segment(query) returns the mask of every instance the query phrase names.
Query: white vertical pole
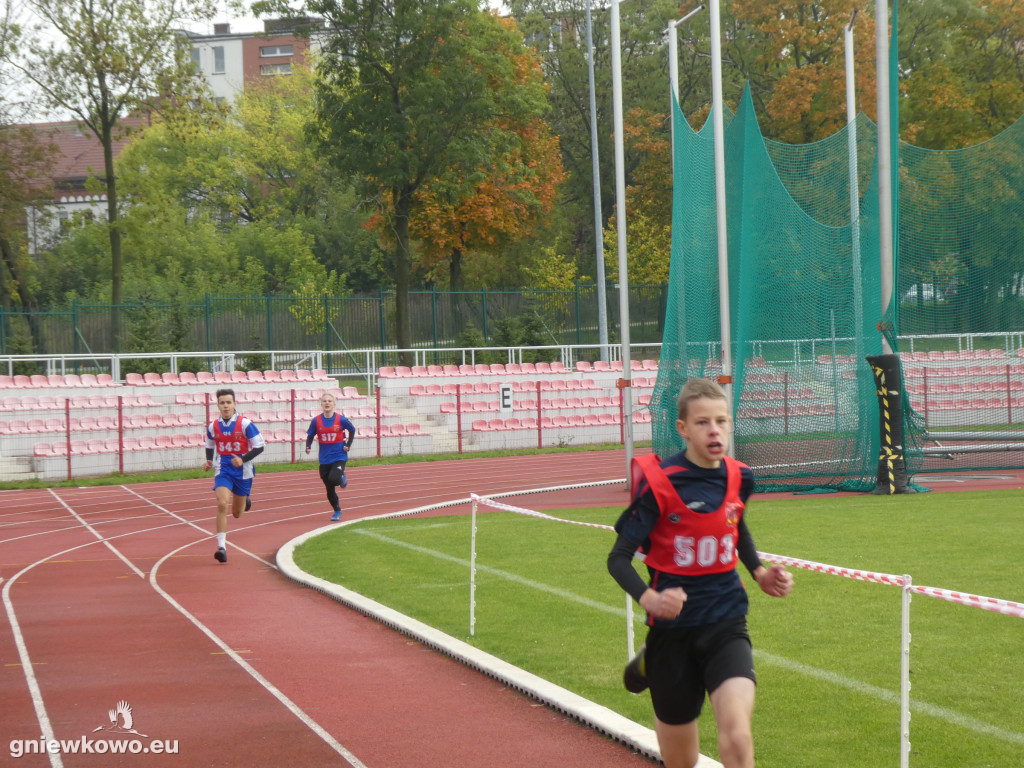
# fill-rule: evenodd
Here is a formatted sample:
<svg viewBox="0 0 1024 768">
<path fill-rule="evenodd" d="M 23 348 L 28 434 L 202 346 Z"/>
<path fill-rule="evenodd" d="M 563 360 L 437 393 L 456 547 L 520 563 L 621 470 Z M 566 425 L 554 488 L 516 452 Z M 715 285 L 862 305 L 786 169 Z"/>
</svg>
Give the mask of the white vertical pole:
<svg viewBox="0 0 1024 768">
<path fill-rule="evenodd" d="M 877 147 L 879 178 L 879 227 L 881 282 L 881 312 L 886 312 L 893 296 L 893 238 L 890 111 L 888 0 L 876 0 L 875 18 L 876 28 L 877 122 Z M 883 352 L 889 354 L 893 352 L 883 334 L 882 343 Z"/>
<path fill-rule="evenodd" d="M 623 369 L 620 390 L 623 407 L 623 431 L 625 447 L 627 490 L 631 483 L 631 463 L 634 451 L 632 414 L 630 336 L 628 293 L 627 236 L 624 155 L 623 116 L 621 77 L 621 56 L 619 0 L 611 2 L 611 28 L 610 32 L 613 98 L 615 167 L 616 175 L 616 219 L 618 254 L 620 321 L 621 355 Z"/>
<path fill-rule="evenodd" d="M 724 124 L 722 85 L 720 10 L 720 0 L 710 0 L 712 67 L 712 101 L 716 190 L 718 276 L 720 299 L 719 307 L 722 349 L 721 354 L 723 385 L 731 407 L 733 399 L 732 370 L 732 346 L 731 337 L 726 199 Z M 734 426 L 731 421 L 728 452 L 731 456 L 735 450 L 733 440 Z"/>
<path fill-rule="evenodd" d="M 476 545 L 477 523 L 477 513 L 478 503 L 474 497 L 471 507 L 471 545 L 470 568 L 470 597 L 469 602 L 470 613 L 469 632 L 470 636 L 474 636 L 475 632 L 475 610 L 476 602 L 475 600 L 476 588 L 475 578 L 476 574 Z"/>
<path fill-rule="evenodd" d="M 603 222 L 601 202 L 601 184 L 600 173 L 594 62 L 594 51 L 592 39 L 592 23 L 591 8 L 592 0 L 588 0 L 586 11 L 586 37 L 588 69 L 591 131 L 592 176 L 595 240 L 599 341 L 600 347 L 600 360 L 609 361 L 607 314 L 607 301 L 603 241 Z"/>
<path fill-rule="evenodd" d="M 910 720 L 910 645 L 911 641 L 910 624 L 911 585 L 912 581 L 910 575 L 904 575 L 902 589 L 901 628 L 901 672 L 900 695 L 900 730 L 901 734 L 900 749 L 900 768 L 909 768 L 910 744 L 909 736 Z"/>
<path fill-rule="evenodd" d="M 633 620 L 634 622 L 634 611 L 632 598 L 627 592 L 626 597 L 626 611 L 627 633 L 627 659 L 632 659 L 635 654 L 635 638 Z"/>
<path fill-rule="evenodd" d="M 859 185 L 858 179 L 855 76 L 853 27 L 857 12 L 856 8 L 845 30 L 844 38 L 845 46 L 846 93 L 848 127 L 849 196 L 850 202 L 852 262 L 853 293 L 855 320 L 854 334 L 856 339 L 860 339 L 863 322 L 861 258 L 860 242 Z M 857 353 L 860 358 L 860 347 L 858 343 Z"/>
</svg>

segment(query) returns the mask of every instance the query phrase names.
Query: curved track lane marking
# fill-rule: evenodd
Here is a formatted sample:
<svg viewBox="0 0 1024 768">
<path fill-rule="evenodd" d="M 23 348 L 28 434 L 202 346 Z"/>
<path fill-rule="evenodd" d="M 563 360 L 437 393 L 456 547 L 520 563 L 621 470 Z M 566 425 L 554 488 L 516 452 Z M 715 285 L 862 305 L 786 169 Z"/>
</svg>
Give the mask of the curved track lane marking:
<svg viewBox="0 0 1024 768">
<path fill-rule="evenodd" d="M 3 587 L 2 596 L 41 731 L 41 737 L 48 742 L 55 737 L 39 684 L 33 670 L 32 663 L 10 596 L 10 590 L 20 577 L 34 568 L 55 558 L 101 542 L 129 568 L 144 580 L 147 575 L 111 544 L 112 540 L 170 527 L 176 527 L 184 523 L 204 533 L 204 537 L 183 545 L 167 553 L 155 563 L 148 576 L 149 583 L 155 592 L 205 635 L 268 692 L 347 762 L 353 768 L 368 768 L 363 763 L 231 648 L 211 630 L 180 604 L 157 583 L 157 571 L 166 560 L 181 551 L 210 538 L 211 534 L 196 523 L 187 520 L 122 485 L 125 490 L 181 522 L 106 537 L 85 521 L 51 489 L 48 489 L 79 523 L 79 527 L 84 527 L 97 539 L 47 556 L 27 566 L 10 578 Z M 63 768 L 63 762 L 59 753 L 48 753 L 52 768 Z M 275 569 L 276 565 L 240 547 L 233 548 Z"/>
</svg>

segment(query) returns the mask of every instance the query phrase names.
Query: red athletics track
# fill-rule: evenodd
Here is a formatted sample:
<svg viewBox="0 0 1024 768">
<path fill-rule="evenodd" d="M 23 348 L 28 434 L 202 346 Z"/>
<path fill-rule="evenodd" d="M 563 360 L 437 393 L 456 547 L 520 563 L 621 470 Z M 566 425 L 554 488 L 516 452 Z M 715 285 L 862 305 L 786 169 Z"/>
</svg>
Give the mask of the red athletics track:
<svg viewBox="0 0 1024 768">
<path fill-rule="evenodd" d="M 571 720 L 279 574 L 272 563 L 279 545 L 328 521 L 329 510 L 317 473 L 260 473 L 253 486 L 254 510 L 231 524 L 227 565 L 214 562 L 212 482 L 208 479 L 106 487 L 0 492 L 0 571 L 5 629 L 0 635 L 0 765 L 344 766 L 393 767 L 650 766 L 645 758 Z M 622 451 L 350 468 L 350 486 L 341 493 L 347 518 L 385 513 L 485 493 L 612 479 L 626 474 Z M 178 743 L 178 754 L 11 756 L 11 741 L 38 741 L 41 734 L 70 742 L 86 739 L 137 740 L 146 748 L 154 738 Z M 131 704 L 136 734 L 112 732 L 108 714 L 121 700 Z M 610 486 L 586 495 L 612 505 L 625 502 L 623 486 Z"/>
<path fill-rule="evenodd" d="M 281 544 L 328 521 L 322 486 L 315 471 L 258 475 L 254 487 L 254 509 L 231 527 L 227 565 L 213 561 L 213 498 L 210 479 L 95 488 L 0 492 L 0 572 L 5 628 L 0 635 L 0 765 L 350 766 L 397 767 L 644 766 L 650 762 L 588 729 L 314 591 L 293 584 L 276 571 L 273 555 Z M 347 518 L 379 514 L 465 497 L 471 492 L 490 493 L 624 477 L 624 453 L 617 451 L 350 468 L 351 486 L 342 492 Z M 10 755 L 13 740 L 38 740 L 41 734 L 69 741 L 100 739 L 178 742 L 177 755 Z M 626 499 L 621 485 L 523 497 L 523 507 L 621 505 Z M 983 475 L 918 476 L 915 481 L 938 490 L 1024 486 L 1014 472 Z M 111 732 L 108 712 L 123 700 L 131 704 L 137 735 Z"/>
</svg>

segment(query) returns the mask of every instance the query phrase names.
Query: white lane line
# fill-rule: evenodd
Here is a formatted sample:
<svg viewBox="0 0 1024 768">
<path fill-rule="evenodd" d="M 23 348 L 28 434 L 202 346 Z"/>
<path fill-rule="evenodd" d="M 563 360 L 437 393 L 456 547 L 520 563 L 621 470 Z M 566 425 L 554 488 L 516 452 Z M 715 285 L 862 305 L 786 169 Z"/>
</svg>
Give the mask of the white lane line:
<svg viewBox="0 0 1024 768">
<path fill-rule="evenodd" d="M 368 768 L 357 757 L 340 743 L 325 729 L 275 686 L 201 621 L 177 601 L 158 584 L 157 575 L 162 564 L 179 552 L 192 546 L 202 539 L 181 546 L 167 553 L 155 563 L 149 573 L 149 582 L 152 588 L 176 610 L 205 635 L 259 684 L 354 768 Z M 256 555 L 246 552 L 251 557 L 276 569 L 276 564 L 271 563 Z M 151 504 L 160 509 L 165 509 L 141 495 L 131 491 L 142 500 Z M 167 514 L 177 517 L 174 513 L 167 510 Z M 200 530 L 204 530 L 199 526 L 189 523 Z M 235 546 L 240 551 L 246 551 Z"/>
<path fill-rule="evenodd" d="M 144 572 L 136 566 L 118 550 L 101 534 L 89 523 L 79 515 L 50 488 L 49 492 L 79 523 L 83 527 L 87 529 L 94 537 L 102 543 L 140 578 L 145 578 Z"/>
</svg>

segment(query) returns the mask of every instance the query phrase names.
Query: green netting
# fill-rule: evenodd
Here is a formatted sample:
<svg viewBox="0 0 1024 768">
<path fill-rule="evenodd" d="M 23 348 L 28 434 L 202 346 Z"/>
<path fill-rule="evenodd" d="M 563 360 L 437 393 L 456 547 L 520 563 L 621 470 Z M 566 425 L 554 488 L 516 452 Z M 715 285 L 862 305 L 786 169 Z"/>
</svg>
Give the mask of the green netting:
<svg viewBox="0 0 1024 768">
<path fill-rule="evenodd" d="M 907 471 L 1020 466 L 1023 453 L 1024 367 L 1018 363 L 1024 327 L 1024 161 L 1024 125 L 1020 122 L 986 144 L 960 151 L 932 151 L 899 145 L 898 242 L 894 267 L 894 302 L 883 308 L 879 257 L 876 129 L 864 115 L 833 137 L 807 145 L 785 145 L 762 138 L 748 91 L 735 115 L 727 115 L 725 132 L 729 255 L 728 270 L 736 457 L 757 468 L 761 490 L 824 488 L 867 491 L 875 488 L 880 450 L 878 397 L 866 356 L 883 353 L 881 326 L 902 360 Z M 673 243 L 662 361 L 651 409 L 665 416 L 654 424 L 654 448 L 664 456 L 682 447 L 674 428 L 675 397 L 687 376 L 720 374 L 721 339 L 712 121 L 695 133 L 675 106 Z M 858 217 L 851 217 L 851 148 L 855 148 Z M 957 390 L 978 392 L 979 398 L 943 397 Z"/>
</svg>

